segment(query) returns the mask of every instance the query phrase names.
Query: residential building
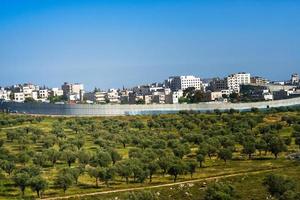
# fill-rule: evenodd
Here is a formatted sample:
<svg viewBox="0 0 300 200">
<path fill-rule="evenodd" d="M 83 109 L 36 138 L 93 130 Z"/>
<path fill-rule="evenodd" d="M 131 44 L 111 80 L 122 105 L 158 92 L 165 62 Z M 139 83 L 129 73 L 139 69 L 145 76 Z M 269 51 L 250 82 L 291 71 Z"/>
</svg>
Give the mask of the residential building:
<svg viewBox="0 0 300 200">
<path fill-rule="evenodd" d="M 139 94 L 132 92 L 133 93 L 129 93 L 129 104 L 136 104 L 138 102 L 144 102 L 144 95 Z"/>
<path fill-rule="evenodd" d="M 54 96 L 63 96 L 63 90 L 58 88 L 52 88 L 51 91 L 51 95 Z"/>
<path fill-rule="evenodd" d="M 79 83 L 72 84 L 65 82 L 62 86 L 63 93 L 66 97 L 67 96 L 71 94 L 79 94 L 81 93 L 79 92 L 84 90 L 84 85 Z"/>
<path fill-rule="evenodd" d="M 208 88 L 210 88 L 208 89 L 212 91 L 216 91 L 227 90 L 228 88 L 227 81 L 226 79 L 214 78 L 209 84 Z"/>
<path fill-rule="evenodd" d="M 86 92 L 84 95 L 84 101 L 87 103 L 94 103 L 95 101 L 95 93 L 93 92 Z"/>
<path fill-rule="evenodd" d="M 129 95 L 122 95 L 121 94 L 120 99 L 121 104 L 129 104 Z"/>
<path fill-rule="evenodd" d="M 5 88 L 0 88 L 0 100 L 6 100 L 6 101 L 10 100 L 10 94 L 11 92 L 4 89 Z"/>
<path fill-rule="evenodd" d="M 84 91 L 84 85 L 79 83 L 74 83 L 76 84 L 72 84 L 72 93 L 79 94 L 80 94 L 81 91 Z"/>
<path fill-rule="evenodd" d="M 221 99 L 223 99 L 223 98 L 222 94 L 223 95 L 221 91 L 209 91 L 205 93 L 205 100 L 208 101 L 217 101 Z"/>
<path fill-rule="evenodd" d="M 106 98 L 107 102 L 115 104 L 122 102 L 120 100 L 120 97 L 117 90 L 115 89 L 109 89 L 109 90 L 106 95 Z"/>
<path fill-rule="evenodd" d="M 31 94 L 31 98 L 36 101 L 38 101 L 39 100 L 39 96 L 37 91 L 33 91 Z M 26 99 L 26 98 L 25 97 L 25 99 Z"/>
<path fill-rule="evenodd" d="M 189 76 L 177 76 L 169 77 L 169 78 L 166 82 L 169 87 L 170 87 L 172 91 L 183 90 L 187 89 L 188 88 L 193 87 L 197 90 L 203 89 L 202 88 L 202 83 L 200 79 L 200 78 L 191 75 Z"/>
<path fill-rule="evenodd" d="M 147 104 L 151 104 L 152 102 L 152 95 L 145 95 L 144 94 L 143 99 L 146 105 Z"/>
<path fill-rule="evenodd" d="M 182 96 L 183 98 L 183 91 L 181 90 L 177 90 L 179 91 L 175 91 L 168 95 L 166 95 L 166 103 L 177 104 L 179 103 L 179 100 Z"/>
<path fill-rule="evenodd" d="M 66 82 L 62 85 L 61 89 L 63 90 L 63 94 L 66 98 L 67 97 L 72 93 L 72 84 L 70 84 Z"/>
<path fill-rule="evenodd" d="M 40 89 L 38 92 L 38 97 L 41 99 L 47 99 L 49 96 L 48 89 Z"/>
<path fill-rule="evenodd" d="M 291 84 L 296 85 L 300 84 L 299 83 L 299 74 L 295 73 L 291 75 Z"/>
<path fill-rule="evenodd" d="M 32 98 L 32 96 L 33 88 L 28 85 L 26 85 L 22 87 L 22 89 L 25 99 L 28 98 Z"/>
<path fill-rule="evenodd" d="M 25 94 L 22 92 L 16 92 L 18 93 L 14 93 L 14 101 L 17 102 L 24 102 L 25 100 Z"/>
<path fill-rule="evenodd" d="M 94 99 L 95 97 L 94 101 L 97 103 L 103 104 L 106 103 L 106 97 L 107 93 L 102 91 L 98 92 L 95 92 L 94 95 Z"/>
<path fill-rule="evenodd" d="M 62 85 L 63 95 L 69 99 L 69 101 L 83 101 L 84 93 L 84 85 L 79 83 L 71 84 L 66 82 Z"/>
<path fill-rule="evenodd" d="M 133 93 L 135 93 L 139 95 L 147 95 L 151 94 L 150 87 L 149 85 L 141 85 L 143 86 L 139 86 L 132 88 Z"/>
<path fill-rule="evenodd" d="M 252 77 L 250 77 L 250 80 L 251 84 L 260 85 L 264 85 L 269 83 L 270 82 L 266 79 L 262 77 L 256 76 Z"/>
<path fill-rule="evenodd" d="M 232 74 L 227 77 L 227 83 L 228 89 L 232 92 L 239 93 L 240 89 L 240 85 L 243 85 L 250 84 L 250 75 L 249 73 L 241 72 L 239 73 Z"/>
<path fill-rule="evenodd" d="M 152 96 L 152 103 L 163 104 L 166 102 L 166 95 L 164 93 L 160 92 L 154 92 Z"/>
</svg>

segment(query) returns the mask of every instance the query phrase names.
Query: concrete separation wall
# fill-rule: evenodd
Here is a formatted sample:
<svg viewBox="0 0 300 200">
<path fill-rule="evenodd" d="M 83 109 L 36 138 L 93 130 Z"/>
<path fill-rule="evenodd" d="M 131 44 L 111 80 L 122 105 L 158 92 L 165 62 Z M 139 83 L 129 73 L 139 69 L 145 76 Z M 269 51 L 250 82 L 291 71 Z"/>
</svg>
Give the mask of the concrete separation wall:
<svg viewBox="0 0 300 200">
<path fill-rule="evenodd" d="M 7 111 L 11 112 L 32 114 L 51 115 L 91 116 L 108 116 L 127 115 L 150 114 L 171 113 L 175 113 L 181 111 L 186 111 L 190 110 L 197 111 L 212 111 L 216 109 L 223 110 L 227 110 L 232 108 L 239 110 L 249 110 L 254 107 L 256 108 L 263 109 L 274 107 L 293 106 L 300 105 L 300 97 L 296 98 L 287 99 L 281 100 L 246 103 L 229 103 L 209 102 L 205 102 L 197 104 L 160 104 L 138 105 L 112 105 L 108 104 L 104 105 L 73 104 L 64 104 L 62 105 L 58 104 L 36 103 L 26 103 L 4 102 L 0 102 L 0 109 L 3 111 Z"/>
</svg>

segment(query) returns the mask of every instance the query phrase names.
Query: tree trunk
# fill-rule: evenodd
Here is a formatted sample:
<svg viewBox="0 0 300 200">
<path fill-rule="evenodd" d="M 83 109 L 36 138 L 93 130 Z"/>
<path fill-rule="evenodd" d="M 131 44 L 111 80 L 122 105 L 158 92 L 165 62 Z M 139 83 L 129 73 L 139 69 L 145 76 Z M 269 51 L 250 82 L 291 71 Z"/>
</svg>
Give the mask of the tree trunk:
<svg viewBox="0 0 300 200">
<path fill-rule="evenodd" d="M 96 180 L 96 186 L 98 189 L 98 178 L 94 179 Z"/>
<path fill-rule="evenodd" d="M 174 181 L 175 183 L 177 179 L 177 175 L 174 175 Z"/>
</svg>

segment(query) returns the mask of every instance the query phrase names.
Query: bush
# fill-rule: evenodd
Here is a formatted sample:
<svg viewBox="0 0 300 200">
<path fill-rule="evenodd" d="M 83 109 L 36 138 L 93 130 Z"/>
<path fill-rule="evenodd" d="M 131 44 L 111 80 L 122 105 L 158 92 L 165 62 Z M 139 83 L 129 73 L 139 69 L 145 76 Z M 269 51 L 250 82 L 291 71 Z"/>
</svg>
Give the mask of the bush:
<svg viewBox="0 0 300 200">
<path fill-rule="evenodd" d="M 233 187 L 229 184 L 220 182 L 221 183 L 214 183 L 208 186 L 207 190 L 205 192 L 205 200 L 232 200 L 237 199 L 237 196 Z"/>
</svg>

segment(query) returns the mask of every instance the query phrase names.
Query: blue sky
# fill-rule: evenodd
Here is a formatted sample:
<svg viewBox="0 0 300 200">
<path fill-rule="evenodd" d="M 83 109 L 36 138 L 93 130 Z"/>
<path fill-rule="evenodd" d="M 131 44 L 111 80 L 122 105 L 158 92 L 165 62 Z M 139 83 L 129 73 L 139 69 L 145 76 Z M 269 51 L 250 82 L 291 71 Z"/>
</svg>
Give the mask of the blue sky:
<svg viewBox="0 0 300 200">
<path fill-rule="evenodd" d="M 7 85 L 23 82 L 30 82 L 52 86 L 60 86 L 63 81 L 76 82 L 82 82 L 90 89 L 96 86 L 102 88 L 129 86 L 137 84 L 164 80 L 170 75 L 185 75 L 194 74 L 201 77 L 224 76 L 230 73 L 241 71 L 246 71 L 272 79 L 280 80 L 289 78 L 291 73 L 300 71 L 300 1 L 294 0 L 234 0 L 194 0 L 74 0 L 0 0 L 0 64 L 1 74 L 0 85 Z"/>
</svg>

